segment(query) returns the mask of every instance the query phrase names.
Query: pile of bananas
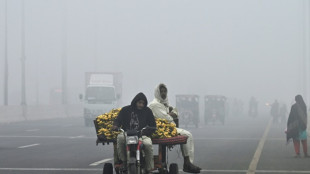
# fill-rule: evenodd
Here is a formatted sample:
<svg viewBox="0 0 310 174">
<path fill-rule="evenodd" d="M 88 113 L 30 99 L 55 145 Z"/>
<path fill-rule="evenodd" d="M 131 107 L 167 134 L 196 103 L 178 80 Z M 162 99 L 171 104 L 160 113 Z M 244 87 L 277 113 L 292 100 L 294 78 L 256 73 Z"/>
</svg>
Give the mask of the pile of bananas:
<svg viewBox="0 0 310 174">
<path fill-rule="evenodd" d="M 116 139 L 117 135 L 121 132 L 113 131 L 112 132 L 113 121 L 115 120 L 119 113 L 121 109 L 122 108 L 117 108 L 119 109 L 113 109 L 108 113 L 106 113 L 102 115 L 97 116 L 96 121 L 98 126 L 98 130 L 97 134 L 99 135 L 103 135 L 109 140 L 111 140 Z"/>
<path fill-rule="evenodd" d="M 176 136 L 177 136 L 177 134 L 176 125 L 174 123 L 170 123 L 165 119 L 156 119 L 157 130 L 152 134 L 152 138 L 170 138 Z"/>
</svg>

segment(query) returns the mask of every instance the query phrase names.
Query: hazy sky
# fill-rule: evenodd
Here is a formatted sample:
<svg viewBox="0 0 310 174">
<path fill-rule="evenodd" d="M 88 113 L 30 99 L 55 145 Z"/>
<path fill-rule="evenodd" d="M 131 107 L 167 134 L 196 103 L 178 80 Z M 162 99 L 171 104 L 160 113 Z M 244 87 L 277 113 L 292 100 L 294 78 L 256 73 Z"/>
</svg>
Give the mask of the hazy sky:
<svg viewBox="0 0 310 174">
<path fill-rule="evenodd" d="M 124 103 L 129 103 L 133 96 L 140 91 L 145 92 L 149 100 L 153 100 L 153 90 L 158 83 L 163 82 L 168 85 L 170 100 L 174 103 L 174 94 L 220 94 L 230 97 L 237 97 L 247 101 L 252 96 L 256 96 L 261 102 L 272 101 L 278 99 L 287 102 L 291 102 L 296 94 L 301 92 L 301 80 L 303 49 L 303 41 L 305 26 L 304 0 L 252 0 L 202 0 L 144 1 L 62 0 L 25 0 L 26 52 L 27 103 L 31 105 L 36 103 L 36 91 L 39 90 L 38 94 L 40 103 L 49 104 L 50 89 L 61 88 L 61 57 L 64 44 L 65 28 L 67 32 L 68 84 L 68 99 L 70 103 L 78 103 L 78 94 L 84 92 L 84 73 L 91 71 L 114 71 L 123 73 Z M 9 70 L 9 104 L 14 105 L 20 104 L 21 74 L 21 0 L 8 0 L 8 48 Z M 0 0 L 0 72 L 4 66 L 4 9 L 5 0 Z M 3 72 L 1 72 L 0 83 L 0 98 L 3 99 Z"/>
</svg>

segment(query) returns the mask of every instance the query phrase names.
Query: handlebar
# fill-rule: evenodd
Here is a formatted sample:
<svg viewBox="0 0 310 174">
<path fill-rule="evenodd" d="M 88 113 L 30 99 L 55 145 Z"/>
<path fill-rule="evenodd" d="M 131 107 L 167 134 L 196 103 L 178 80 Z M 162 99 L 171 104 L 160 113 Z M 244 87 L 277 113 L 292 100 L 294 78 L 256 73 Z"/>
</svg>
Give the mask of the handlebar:
<svg viewBox="0 0 310 174">
<path fill-rule="evenodd" d="M 154 127 L 147 126 L 143 128 L 142 129 L 141 131 L 148 129 L 149 130 L 156 130 L 158 128 Z"/>
<path fill-rule="evenodd" d="M 154 127 L 147 126 L 143 128 L 139 131 L 138 132 L 137 130 L 138 134 L 143 135 L 144 131 L 153 131 L 158 129 L 155 127 Z M 120 128 L 118 128 L 117 131 L 119 131 L 123 133 L 125 132 L 124 129 Z"/>
</svg>

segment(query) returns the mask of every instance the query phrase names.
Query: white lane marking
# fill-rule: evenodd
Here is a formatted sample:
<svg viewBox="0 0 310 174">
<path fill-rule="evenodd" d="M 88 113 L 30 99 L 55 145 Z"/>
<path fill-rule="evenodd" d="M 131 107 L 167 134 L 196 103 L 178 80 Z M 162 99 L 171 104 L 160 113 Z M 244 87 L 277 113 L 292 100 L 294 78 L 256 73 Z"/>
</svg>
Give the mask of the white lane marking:
<svg viewBox="0 0 310 174">
<path fill-rule="evenodd" d="M 102 168 L 0 168 L 0 171 L 102 171 Z M 310 173 L 310 171 L 303 171 L 285 170 L 258 170 L 255 172 L 260 173 L 282 173 L 280 174 L 286 173 L 299 174 Z M 207 172 L 222 173 L 244 173 L 248 170 L 200 170 L 203 172 Z M 181 169 L 180 172 L 183 172 Z"/>
<path fill-rule="evenodd" d="M 29 132 L 32 132 L 40 130 L 41 129 L 32 129 L 28 130 L 25 131 Z"/>
<path fill-rule="evenodd" d="M 39 144 L 30 144 L 32 145 L 21 146 L 17 148 L 25 148 L 41 145 Z"/>
<path fill-rule="evenodd" d="M 96 166 L 103 163 L 113 160 L 113 158 L 110 158 L 106 159 L 99 161 L 93 163 L 88 166 Z"/>
<path fill-rule="evenodd" d="M 83 138 L 84 136 L 85 135 L 81 135 L 77 136 L 69 137 L 70 139 Z"/>
<path fill-rule="evenodd" d="M 267 126 L 261 139 L 255 153 L 251 162 L 248 169 L 247 174 L 255 174 L 255 173 L 257 166 L 259 160 L 264 146 L 266 140 L 271 126 L 272 122 L 273 119 L 270 119 Z"/>
</svg>

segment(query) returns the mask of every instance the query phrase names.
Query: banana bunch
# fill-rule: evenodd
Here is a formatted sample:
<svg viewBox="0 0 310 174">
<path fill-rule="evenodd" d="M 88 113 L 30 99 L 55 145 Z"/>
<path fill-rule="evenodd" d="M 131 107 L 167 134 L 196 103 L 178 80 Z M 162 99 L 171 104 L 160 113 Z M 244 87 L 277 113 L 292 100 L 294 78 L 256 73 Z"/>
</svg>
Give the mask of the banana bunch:
<svg viewBox="0 0 310 174">
<path fill-rule="evenodd" d="M 119 109 L 113 109 L 108 113 L 106 113 L 102 115 L 97 116 L 96 121 L 98 126 L 98 130 L 97 134 L 100 135 L 104 135 L 107 139 L 112 140 L 112 139 L 116 139 L 117 135 L 121 132 L 113 131 L 112 132 L 113 121 L 115 120 L 119 113 L 121 109 L 122 108 L 117 108 Z"/>
<path fill-rule="evenodd" d="M 173 123 L 169 123 L 167 120 L 163 119 L 156 119 L 157 130 L 152 134 L 152 138 L 170 138 L 176 136 L 177 136 L 177 134 L 176 125 Z"/>
</svg>

